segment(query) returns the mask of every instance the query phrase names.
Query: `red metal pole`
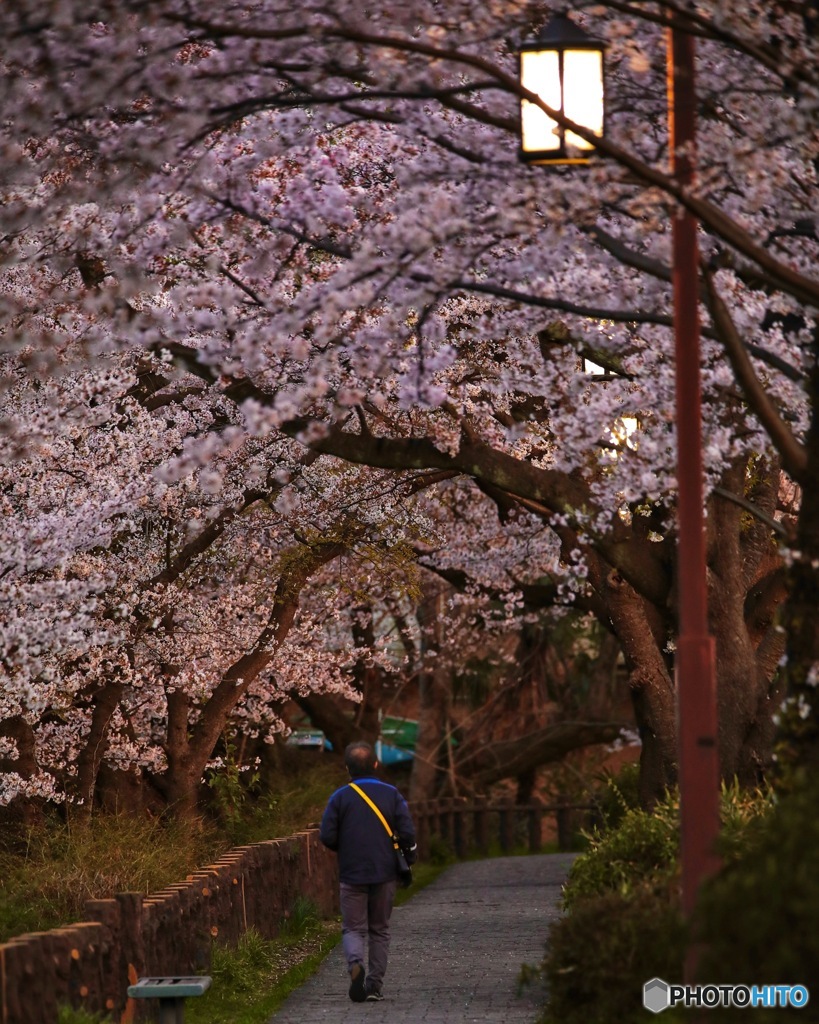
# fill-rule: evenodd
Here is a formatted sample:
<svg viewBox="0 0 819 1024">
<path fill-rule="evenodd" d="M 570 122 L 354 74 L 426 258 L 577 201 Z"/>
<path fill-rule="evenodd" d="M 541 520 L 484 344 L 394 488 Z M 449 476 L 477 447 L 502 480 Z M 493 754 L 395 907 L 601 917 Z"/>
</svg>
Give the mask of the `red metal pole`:
<svg viewBox="0 0 819 1024">
<path fill-rule="evenodd" d="M 679 771 L 681 810 L 681 849 L 683 912 L 690 917 L 701 883 L 718 868 L 718 860 L 714 848 L 719 829 L 719 776 L 715 656 L 714 638 L 708 634 L 705 535 L 704 531 L 699 322 L 699 267 L 696 219 L 681 208 L 673 218 L 672 232 L 678 464 L 678 575 L 679 633 L 676 656 L 676 681 L 678 700 Z M 674 27 L 671 31 L 669 54 L 669 110 L 674 177 L 686 188 L 694 182 L 696 102 L 694 84 L 694 37 Z M 686 981 L 692 982 L 696 956 L 692 950 L 686 961 Z"/>
</svg>

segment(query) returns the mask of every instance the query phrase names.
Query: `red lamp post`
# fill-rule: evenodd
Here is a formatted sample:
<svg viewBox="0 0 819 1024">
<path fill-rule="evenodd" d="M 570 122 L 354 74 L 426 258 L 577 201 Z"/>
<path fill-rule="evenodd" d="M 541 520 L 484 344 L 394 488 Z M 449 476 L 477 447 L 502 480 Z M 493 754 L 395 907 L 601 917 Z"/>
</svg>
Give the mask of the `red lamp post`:
<svg viewBox="0 0 819 1024">
<path fill-rule="evenodd" d="M 718 866 L 715 844 L 719 829 L 719 773 L 715 643 L 708 631 L 707 608 L 706 554 L 703 513 L 699 301 L 699 267 L 696 218 L 681 207 L 673 218 L 672 227 L 678 481 L 678 581 L 679 627 L 676 661 L 678 708 L 679 776 L 681 800 L 681 855 L 684 914 L 691 915 L 700 885 Z M 690 188 L 694 182 L 696 103 L 694 83 L 694 37 L 676 26 L 669 30 L 669 111 L 673 173 L 682 189 Z M 689 979 L 695 968 L 691 952 L 685 969 Z"/>
<path fill-rule="evenodd" d="M 687 917 L 692 913 L 701 883 L 718 867 L 715 845 L 719 829 L 720 772 L 718 759 L 715 643 L 708 631 L 701 413 L 699 297 L 700 291 L 696 218 L 681 206 L 674 214 L 672 224 L 678 495 L 678 586 L 679 630 L 676 655 L 676 684 L 678 704 L 678 749 L 681 810 L 681 849 L 683 909 Z M 679 21 L 669 32 L 668 65 L 670 140 L 673 176 L 682 190 L 692 187 L 695 178 L 696 102 L 694 83 L 694 38 Z M 544 113 L 537 119 L 524 99 L 521 118 L 529 120 L 522 144 L 521 158 L 532 163 L 582 162 L 585 153 L 565 152 L 564 135 Z M 566 30 L 567 16 L 559 15 L 538 40 L 525 44 L 521 53 L 532 66 L 558 66 L 558 57 L 534 56 L 537 50 L 558 50 L 561 63 L 568 48 L 579 48 L 573 29 Z M 561 73 L 560 83 L 542 91 L 535 78 L 525 78 L 526 62 L 521 61 L 521 84 L 557 111 L 595 109 L 603 73 L 591 83 L 591 100 L 567 102 L 565 90 L 570 84 Z M 595 134 L 602 135 L 602 116 L 598 113 L 587 123 L 575 121 Z M 686 963 L 686 980 L 692 981 L 696 956 L 691 950 Z M 602 44 L 588 39 L 579 45 L 602 53 Z M 534 135 L 536 129 L 544 132 L 541 141 Z"/>
</svg>

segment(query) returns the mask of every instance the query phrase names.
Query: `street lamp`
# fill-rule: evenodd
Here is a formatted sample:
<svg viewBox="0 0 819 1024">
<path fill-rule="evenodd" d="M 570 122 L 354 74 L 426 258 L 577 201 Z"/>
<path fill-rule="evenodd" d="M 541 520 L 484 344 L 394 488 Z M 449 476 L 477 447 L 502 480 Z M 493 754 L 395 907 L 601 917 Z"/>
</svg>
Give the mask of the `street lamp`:
<svg viewBox="0 0 819 1024">
<path fill-rule="evenodd" d="M 565 14 L 558 14 L 551 19 L 537 38 L 523 44 L 520 51 L 520 80 L 523 87 L 538 96 L 547 105 L 596 135 L 602 136 L 604 129 L 604 42 L 593 38 Z M 521 99 L 521 160 L 535 164 L 572 163 L 587 163 L 593 144 L 559 124 L 534 103 Z"/>
<path fill-rule="evenodd" d="M 717 738 L 715 642 L 708 632 L 705 532 L 703 510 L 699 302 L 700 285 L 696 219 L 682 206 L 673 213 L 672 229 L 677 447 L 678 517 L 678 583 L 679 629 L 675 662 L 678 706 L 678 747 L 681 814 L 681 855 L 683 910 L 687 917 L 693 912 L 700 884 L 719 867 L 715 847 L 719 829 L 719 800 L 720 780 Z M 676 15 L 669 32 L 668 60 L 670 143 L 673 177 L 682 194 L 694 184 L 696 104 L 694 84 L 694 38 L 680 13 Z M 521 85 L 554 111 L 580 124 L 573 115 L 593 107 L 586 97 L 586 84 L 565 71 L 573 43 L 542 45 L 526 44 L 521 51 Z M 551 162 L 577 143 L 577 135 L 563 130 L 541 110 L 542 118 L 535 118 L 522 101 L 522 157 L 534 163 Z M 552 71 L 548 86 L 536 85 L 528 67 L 531 53 L 542 54 L 542 66 Z M 598 96 L 598 84 L 603 82 L 601 44 L 594 44 L 602 66 L 588 95 Z M 582 125 L 601 136 L 603 115 L 595 113 L 593 122 Z M 566 36 L 577 30 L 564 15 L 556 28 Z M 686 977 L 693 981 L 695 952 L 691 947 L 686 963 Z M 545 138 L 550 133 L 560 141 L 550 148 Z M 578 89 L 582 98 L 576 101 L 568 90 Z M 559 88 L 554 84 L 555 60 L 558 68 Z"/>
</svg>

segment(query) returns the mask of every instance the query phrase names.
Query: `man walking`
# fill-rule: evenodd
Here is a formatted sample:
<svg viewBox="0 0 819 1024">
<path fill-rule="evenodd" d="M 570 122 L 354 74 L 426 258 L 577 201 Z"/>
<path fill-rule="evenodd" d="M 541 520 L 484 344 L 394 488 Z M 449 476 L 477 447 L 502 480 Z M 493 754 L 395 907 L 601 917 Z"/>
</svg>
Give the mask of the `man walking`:
<svg viewBox="0 0 819 1024">
<path fill-rule="evenodd" d="M 338 854 L 343 947 L 350 975 L 349 997 L 356 1002 L 381 1000 L 383 979 L 386 971 L 390 939 L 389 925 L 397 882 L 398 870 L 394 846 L 379 816 L 353 786 L 357 787 L 375 804 L 398 839 L 409 865 L 417 859 L 415 829 L 405 800 L 396 788 L 374 777 L 378 765 L 372 745 L 360 741 L 349 744 L 345 752 L 345 762 L 352 783 L 340 788 L 330 797 L 321 822 L 320 837 L 323 843 Z M 365 940 L 369 938 L 369 971 L 365 971 Z"/>
</svg>

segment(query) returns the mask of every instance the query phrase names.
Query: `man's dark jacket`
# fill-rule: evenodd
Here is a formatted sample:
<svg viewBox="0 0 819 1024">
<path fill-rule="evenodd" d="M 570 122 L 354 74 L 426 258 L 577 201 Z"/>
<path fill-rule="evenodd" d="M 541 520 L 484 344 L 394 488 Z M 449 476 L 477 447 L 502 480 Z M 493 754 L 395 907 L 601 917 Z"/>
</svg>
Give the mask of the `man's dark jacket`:
<svg viewBox="0 0 819 1024">
<path fill-rule="evenodd" d="M 339 789 L 330 797 L 321 822 L 320 833 L 321 841 L 338 855 L 340 881 L 350 885 L 383 883 L 397 878 L 397 867 L 394 847 L 382 823 L 363 798 L 347 785 Z M 400 844 L 410 865 L 416 858 L 416 838 L 414 826 L 405 800 L 394 786 L 371 777 L 366 777 L 353 780 L 377 806 L 399 839 Z"/>
</svg>

